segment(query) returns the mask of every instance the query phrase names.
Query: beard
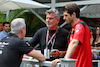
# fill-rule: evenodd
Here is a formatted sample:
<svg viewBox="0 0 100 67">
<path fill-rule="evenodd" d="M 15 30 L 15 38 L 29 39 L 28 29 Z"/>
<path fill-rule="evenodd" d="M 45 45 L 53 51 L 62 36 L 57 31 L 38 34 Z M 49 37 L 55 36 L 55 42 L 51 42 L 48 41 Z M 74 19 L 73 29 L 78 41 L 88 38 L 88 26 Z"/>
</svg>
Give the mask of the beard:
<svg viewBox="0 0 100 67">
<path fill-rule="evenodd" d="M 69 20 L 65 20 L 67 24 L 69 24 L 73 23 L 73 18 L 69 18 Z"/>
<path fill-rule="evenodd" d="M 52 27 L 52 26 L 51 22 L 46 22 L 46 26 L 48 27 Z"/>
</svg>

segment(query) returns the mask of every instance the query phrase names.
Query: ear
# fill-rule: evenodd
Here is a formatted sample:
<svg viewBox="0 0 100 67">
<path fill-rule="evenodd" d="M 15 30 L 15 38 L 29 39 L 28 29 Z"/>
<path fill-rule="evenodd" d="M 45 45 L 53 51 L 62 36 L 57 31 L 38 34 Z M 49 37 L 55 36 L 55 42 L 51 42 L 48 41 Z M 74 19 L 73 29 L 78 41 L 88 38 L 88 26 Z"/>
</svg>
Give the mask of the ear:
<svg viewBox="0 0 100 67">
<path fill-rule="evenodd" d="M 20 32 L 22 35 L 23 31 L 23 27 Z"/>
<path fill-rule="evenodd" d="M 60 19 L 57 19 L 57 25 L 60 21 Z"/>
<path fill-rule="evenodd" d="M 74 11 L 72 15 L 74 16 L 72 17 L 76 17 L 76 13 Z"/>
</svg>

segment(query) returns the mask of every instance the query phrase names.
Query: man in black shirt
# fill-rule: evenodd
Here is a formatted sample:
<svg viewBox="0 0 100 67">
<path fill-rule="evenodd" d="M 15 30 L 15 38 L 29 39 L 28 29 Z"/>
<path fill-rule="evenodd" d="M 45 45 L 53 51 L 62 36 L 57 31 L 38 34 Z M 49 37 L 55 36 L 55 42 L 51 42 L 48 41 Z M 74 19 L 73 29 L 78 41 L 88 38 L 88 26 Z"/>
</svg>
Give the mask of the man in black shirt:
<svg viewBox="0 0 100 67">
<path fill-rule="evenodd" d="M 25 42 L 23 39 L 25 37 L 26 31 L 26 27 L 24 19 L 20 18 L 16 18 L 18 19 L 14 19 L 11 23 L 11 32 L 13 33 L 11 33 L 6 37 L 1 40 L 0 45 L 0 67 L 19 67 L 21 63 L 23 55 L 26 54 L 31 56 L 35 58 L 40 61 L 45 61 L 45 59 L 44 55 L 38 52 L 30 46 L 30 44 Z"/>
<path fill-rule="evenodd" d="M 54 49 L 58 49 L 54 52 L 56 53 L 50 53 L 51 57 L 52 55 L 52 59 L 53 59 L 57 58 L 62 55 L 62 57 L 65 56 L 61 54 L 64 54 L 60 52 L 62 51 L 66 51 L 67 49 L 68 44 L 67 43 L 67 37 L 69 32 L 65 29 L 64 28 L 60 28 L 58 25 L 58 24 L 60 21 L 60 16 L 58 10 L 54 9 L 50 9 L 46 11 L 46 23 L 47 27 L 44 27 L 38 30 L 33 37 L 29 42 L 31 45 L 31 46 L 35 47 L 39 42 L 41 51 L 44 55 L 45 51 L 44 51 L 46 48 L 46 52 L 48 48 L 50 52 L 51 51 Z M 56 58 L 53 58 L 54 57 Z"/>
</svg>

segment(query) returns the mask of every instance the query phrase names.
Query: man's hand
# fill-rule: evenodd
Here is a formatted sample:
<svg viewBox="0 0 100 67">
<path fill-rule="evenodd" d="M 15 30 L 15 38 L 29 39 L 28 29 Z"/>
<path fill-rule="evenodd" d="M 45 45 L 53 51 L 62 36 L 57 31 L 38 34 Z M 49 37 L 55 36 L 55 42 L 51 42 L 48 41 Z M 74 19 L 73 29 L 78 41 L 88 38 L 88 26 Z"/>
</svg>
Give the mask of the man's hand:
<svg viewBox="0 0 100 67">
<path fill-rule="evenodd" d="M 55 58 L 57 58 L 61 53 L 61 51 L 57 50 L 54 52 L 50 52 L 50 55 Z"/>
<path fill-rule="evenodd" d="M 56 66 L 57 63 L 62 61 L 60 59 L 56 59 L 54 60 L 53 60 L 51 64 L 53 67 Z"/>
<path fill-rule="evenodd" d="M 94 52 L 94 58 L 97 59 L 97 56 Z"/>
</svg>

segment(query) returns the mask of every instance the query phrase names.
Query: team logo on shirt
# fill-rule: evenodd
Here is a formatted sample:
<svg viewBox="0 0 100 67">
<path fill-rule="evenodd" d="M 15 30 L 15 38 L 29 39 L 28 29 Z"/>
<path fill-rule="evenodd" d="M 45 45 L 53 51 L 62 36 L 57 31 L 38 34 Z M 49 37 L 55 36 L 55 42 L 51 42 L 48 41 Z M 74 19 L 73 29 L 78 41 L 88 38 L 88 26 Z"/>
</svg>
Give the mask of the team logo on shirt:
<svg viewBox="0 0 100 67">
<path fill-rule="evenodd" d="M 80 32 L 78 31 L 80 30 L 76 30 L 76 33 Z"/>
<path fill-rule="evenodd" d="M 8 45 L 10 43 L 0 42 L 0 47 L 4 47 L 4 45 Z"/>
<path fill-rule="evenodd" d="M 71 34 L 74 34 L 74 27 L 71 31 Z"/>
<path fill-rule="evenodd" d="M 0 54 L 2 54 L 2 51 L 5 45 L 8 45 L 10 43 L 0 42 Z"/>
</svg>

